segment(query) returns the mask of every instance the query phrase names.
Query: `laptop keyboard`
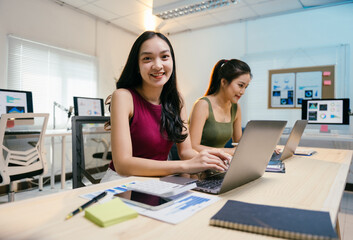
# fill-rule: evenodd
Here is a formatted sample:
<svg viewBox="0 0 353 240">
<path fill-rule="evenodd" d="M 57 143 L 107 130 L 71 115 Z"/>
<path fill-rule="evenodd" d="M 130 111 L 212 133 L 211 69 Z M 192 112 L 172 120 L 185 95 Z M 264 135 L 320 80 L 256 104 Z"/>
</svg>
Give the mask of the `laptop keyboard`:
<svg viewBox="0 0 353 240">
<path fill-rule="evenodd" d="M 197 187 L 204 188 L 212 189 L 219 188 L 221 186 L 223 179 L 208 179 L 204 180 L 200 180 L 196 182 L 197 186 Z"/>
</svg>

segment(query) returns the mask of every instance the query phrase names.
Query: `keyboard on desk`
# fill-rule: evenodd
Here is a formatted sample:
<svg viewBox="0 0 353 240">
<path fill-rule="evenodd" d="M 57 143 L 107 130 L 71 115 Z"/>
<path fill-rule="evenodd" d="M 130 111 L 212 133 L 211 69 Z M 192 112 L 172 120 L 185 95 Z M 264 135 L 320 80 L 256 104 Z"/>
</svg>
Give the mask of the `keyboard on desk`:
<svg viewBox="0 0 353 240">
<path fill-rule="evenodd" d="M 215 189 L 220 187 L 222 183 L 223 179 L 206 179 L 204 180 L 200 180 L 196 182 L 197 186 L 198 187 L 202 188 Z"/>
</svg>

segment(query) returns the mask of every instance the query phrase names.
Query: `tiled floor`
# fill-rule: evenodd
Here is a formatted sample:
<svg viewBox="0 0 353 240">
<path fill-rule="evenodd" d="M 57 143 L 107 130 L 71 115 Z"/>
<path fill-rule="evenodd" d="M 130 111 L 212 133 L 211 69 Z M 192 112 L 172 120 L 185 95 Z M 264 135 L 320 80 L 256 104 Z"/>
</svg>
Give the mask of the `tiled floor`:
<svg viewBox="0 0 353 240">
<path fill-rule="evenodd" d="M 341 203 L 340 210 L 338 218 L 339 218 L 339 223 L 341 239 L 344 240 L 349 240 L 353 239 L 353 228 L 350 226 L 353 226 L 353 192 L 349 192 L 345 191 Z M 72 181 L 66 181 L 66 185 L 64 190 L 59 189 L 61 188 L 60 182 L 56 184 L 54 189 L 51 189 L 50 185 L 44 187 L 43 191 L 39 191 L 38 189 L 20 192 L 15 194 L 15 201 L 19 201 L 23 199 L 45 195 L 67 190 L 72 188 Z M 0 204 L 6 204 L 8 200 L 8 195 L 4 195 L 0 197 Z"/>
</svg>

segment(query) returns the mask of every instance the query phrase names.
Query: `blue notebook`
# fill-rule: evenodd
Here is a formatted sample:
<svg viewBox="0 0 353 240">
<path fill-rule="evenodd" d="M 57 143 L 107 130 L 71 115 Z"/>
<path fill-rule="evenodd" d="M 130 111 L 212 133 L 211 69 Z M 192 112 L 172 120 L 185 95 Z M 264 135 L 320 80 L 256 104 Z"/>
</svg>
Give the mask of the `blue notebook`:
<svg viewBox="0 0 353 240">
<path fill-rule="evenodd" d="M 328 212 L 308 210 L 255 204 L 252 204 L 238 201 L 228 200 L 224 206 L 210 219 L 210 225 L 228 228 L 255 233 L 260 234 L 292 239 L 338 239 L 337 235 L 333 228 L 330 217 Z"/>
</svg>

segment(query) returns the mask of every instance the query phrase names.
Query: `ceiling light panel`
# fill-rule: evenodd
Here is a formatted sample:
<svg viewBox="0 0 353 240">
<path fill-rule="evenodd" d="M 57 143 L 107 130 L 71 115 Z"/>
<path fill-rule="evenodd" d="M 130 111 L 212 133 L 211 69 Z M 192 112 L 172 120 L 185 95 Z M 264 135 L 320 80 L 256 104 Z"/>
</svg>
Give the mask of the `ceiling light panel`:
<svg viewBox="0 0 353 240">
<path fill-rule="evenodd" d="M 198 0 L 170 1 L 166 5 L 165 1 L 160 0 L 158 1 L 154 1 L 153 10 L 153 14 L 162 19 L 166 20 L 175 18 L 188 15 L 207 11 L 228 6 L 232 4 L 236 4 L 238 0 L 206 0 L 202 1 Z"/>
</svg>

